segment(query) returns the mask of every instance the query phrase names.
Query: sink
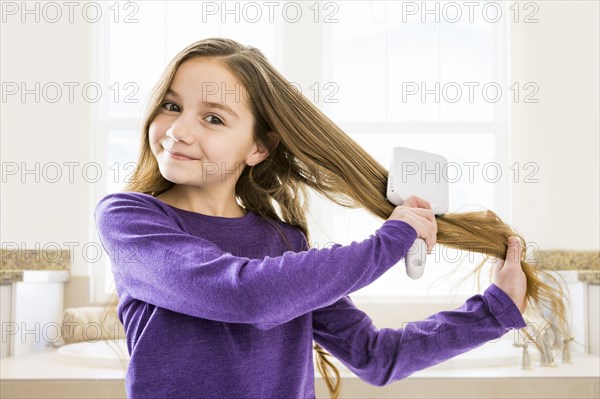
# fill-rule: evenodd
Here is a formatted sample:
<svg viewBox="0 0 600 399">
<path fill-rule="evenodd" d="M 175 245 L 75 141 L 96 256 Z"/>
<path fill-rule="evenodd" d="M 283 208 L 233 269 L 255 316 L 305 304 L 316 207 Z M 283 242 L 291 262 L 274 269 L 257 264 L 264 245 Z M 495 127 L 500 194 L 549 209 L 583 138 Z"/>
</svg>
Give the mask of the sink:
<svg viewBox="0 0 600 399">
<path fill-rule="evenodd" d="M 129 362 L 129 356 L 125 340 L 97 340 L 99 341 L 74 343 L 65 345 L 59 347 L 56 353 L 56 360 L 65 363 L 92 367 L 113 368 L 121 368 L 126 369 Z"/>
<path fill-rule="evenodd" d="M 460 369 L 479 368 L 500 367 L 511 366 L 518 367 L 520 363 L 520 358 L 522 349 L 517 347 L 512 346 L 511 341 L 503 340 L 495 342 L 489 342 L 479 347 L 447 360 L 430 368 L 435 369 Z M 532 347 L 528 350 L 532 353 Z"/>
</svg>

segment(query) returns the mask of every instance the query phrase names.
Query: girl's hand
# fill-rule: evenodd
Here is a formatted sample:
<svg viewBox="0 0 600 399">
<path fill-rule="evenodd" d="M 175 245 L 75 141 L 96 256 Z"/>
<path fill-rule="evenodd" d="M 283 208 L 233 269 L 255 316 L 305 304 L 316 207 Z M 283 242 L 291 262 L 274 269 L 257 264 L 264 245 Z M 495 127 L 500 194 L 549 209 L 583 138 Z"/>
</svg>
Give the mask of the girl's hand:
<svg viewBox="0 0 600 399">
<path fill-rule="evenodd" d="M 405 200 L 401 206 L 397 206 L 387 220 L 400 220 L 406 222 L 417 231 L 417 237 L 423 239 L 427 245 L 427 253 L 429 254 L 433 248 L 436 242 L 437 229 L 437 225 L 433 211 L 429 202 L 417 196 L 410 196 Z"/>
<path fill-rule="evenodd" d="M 522 314 L 525 312 L 527 304 L 525 298 L 527 287 L 527 281 L 526 276 L 522 269 L 521 262 L 522 247 L 523 245 L 518 237 L 510 237 L 509 244 L 505 260 L 498 259 L 493 266 L 493 277 L 492 282 L 504 291 L 514 302 Z"/>
</svg>

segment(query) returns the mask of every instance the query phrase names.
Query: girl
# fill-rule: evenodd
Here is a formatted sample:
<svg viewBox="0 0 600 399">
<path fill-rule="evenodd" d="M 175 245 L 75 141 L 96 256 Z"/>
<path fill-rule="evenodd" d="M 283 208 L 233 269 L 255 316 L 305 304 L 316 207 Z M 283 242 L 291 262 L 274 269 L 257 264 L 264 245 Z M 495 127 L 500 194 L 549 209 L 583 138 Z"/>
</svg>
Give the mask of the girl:
<svg viewBox="0 0 600 399">
<path fill-rule="evenodd" d="M 153 92 L 144 116 L 141 150 L 136 171 L 124 192 L 107 195 L 96 205 L 95 218 L 100 239 L 111 260 L 118 302 L 117 315 L 124 327 L 131 359 L 126 376 L 126 391 L 129 398 L 315 398 L 312 342 L 318 356 L 317 365 L 333 397 L 339 397 L 341 386 L 338 370 L 327 360 L 327 350 L 364 381 L 381 387 L 493 340 L 512 329 L 523 328 L 527 299 L 539 299 L 540 292 L 551 292 L 522 261 L 524 252 L 519 244 L 505 246 L 513 232 L 492 213 L 471 213 L 434 217 L 429 203 L 415 196 L 396 208 L 384 198 L 387 176 L 383 168 L 285 80 L 257 49 L 223 38 L 210 38 L 189 45 L 170 62 Z M 408 323 L 404 329 L 376 329 L 368 315 L 356 308 L 348 295 L 371 283 L 401 260 L 417 237 L 425 239 L 429 252 L 436 242 L 473 251 L 473 243 L 479 252 L 497 257 L 492 284 L 480 295 L 471 296 L 459 309 L 434 314 L 425 320 Z M 311 248 L 306 219 L 306 187 L 310 187 L 341 205 L 364 208 L 386 221 L 367 239 L 347 245 L 334 244 L 324 248 Z M 558 311 L 562 310 L 557 296 L 548 296 Z M 335 382 L 327 368 L 337 375 Z"/>
</svg>

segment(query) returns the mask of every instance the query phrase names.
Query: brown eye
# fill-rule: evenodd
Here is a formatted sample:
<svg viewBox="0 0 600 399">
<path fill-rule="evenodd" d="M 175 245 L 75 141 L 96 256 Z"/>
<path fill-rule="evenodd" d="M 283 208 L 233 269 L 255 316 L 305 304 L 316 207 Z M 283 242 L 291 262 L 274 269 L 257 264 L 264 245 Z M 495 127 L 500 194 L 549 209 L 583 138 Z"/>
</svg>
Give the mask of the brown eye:
<svg viewBox="0 0 600 399">
<path fill-rule="evenodd" d="M 171 102 L 166 102 L 162 104 L 162 107 L 168 111 L 179 112 L 179 107 L 173 103 Z M 168 106 L 172 106 L 176 108 L 177 109 L 174 109 L 171 107 Z"/>
<path fill-rule="evenodd" d="M 217 121 L 217 123 L 214 123 L 210 122 L 208 123 L 219 125 L 224 125 L 224 124 L 221 119 L 217 117 L 214 115 L 210 115 L 207 117 L 212 118 L 213 118 L 212 121 Z"/>
</svg>

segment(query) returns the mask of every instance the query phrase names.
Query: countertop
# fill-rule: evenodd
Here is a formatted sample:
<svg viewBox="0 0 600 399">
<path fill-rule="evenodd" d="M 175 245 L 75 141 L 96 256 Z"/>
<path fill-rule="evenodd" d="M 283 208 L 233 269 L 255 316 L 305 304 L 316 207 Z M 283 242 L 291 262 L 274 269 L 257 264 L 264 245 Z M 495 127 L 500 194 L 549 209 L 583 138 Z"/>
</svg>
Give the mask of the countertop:
<svg viewBox="0 0 600 399">
<path fill-rule="evenodd" d="M 25 272 L 30 271 L 63 271 L 68 273 L 71 262 L 71 254 L 69 249 L 50 249 L 42 250 L 14 249 L 3 249 L 0 249 L 0 284 L 7 284 L 25 281 Z"/>
<path fill-rule="evenodd" d="M 547 270 L 577 270 L 579 281 L 596 284 L 600 283 L 600 251 L 557 250 L 540 250 L 533 253 L 532 257 L 537 267 Z"/>
<path fill-rule="evenodd" d="M 342 397 L 346 399 L 353 398 L 424 398 L 479 399 L 509 397 L 514 399 L 540 397 L 549 398 L 597 398 L 600 388 L 600 357 L 585 354 L 572 353 L 573 364 L 557 363 L 556 367 L 536 367 L 531 370 L 522 370 L 516 366 L 446 369 L 434 367 L 417 372 L 406 378 L 381 387 L 367 384 L 334 359 L 342 377 Z M 56 361 L 56 348 L 47 348 L 38 352 L 0 359 L 0 388 L 3 398 L 101 398 L 126 399 L 124 380 L 125 370 L 68 365 Z M 315 369 L 315 394 L 318 399 L 329 399 L 329 393 L 320 373 Z"/>
</svg>

